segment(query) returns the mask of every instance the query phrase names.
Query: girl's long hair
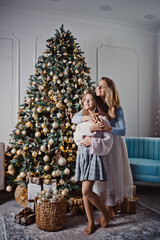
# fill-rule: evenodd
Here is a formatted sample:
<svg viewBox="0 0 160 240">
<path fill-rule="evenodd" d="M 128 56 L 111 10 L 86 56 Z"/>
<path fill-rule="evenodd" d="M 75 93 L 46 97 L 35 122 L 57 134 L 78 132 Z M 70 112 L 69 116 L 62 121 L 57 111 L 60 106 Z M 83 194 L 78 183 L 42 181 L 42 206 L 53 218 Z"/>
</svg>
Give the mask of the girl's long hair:
<svg viewBox="0 0 160 240">
<path fill-rule="evenodd" d="M 87 91 L 83 96 L 81 103 L 82 103 L 82 115 L 84 116 L 89 115 L 89 111 L 88 110 L 84 108 L 84 101 L 86 97 L 88 94 L 92 96 L 93 98 L 95 108 L 94 111 L 96 113 L 100 113 L 98 114 L 104 116 L 108 117 L 108 115 L 107 114 L 103 112 L 102 107 L 102 102 L 100 98 L 101 97 L 96 96 L 96 93 L 93 91 Z"/>
<path fill-rule="evenodd" d="M 120 104 L 120 100 L 119 96 L 115 83 L 110 79 L 106 77 L 102 77 L 101 80 L 104 80 L 107 84 L 106 94 L 105 101 L 106 105 L 107 103 L 108 110 L 108 114 L 109 118 L 114 119 L 115 117 L 115 112 L 118 107 L 119 109 Z"/>
</svg>

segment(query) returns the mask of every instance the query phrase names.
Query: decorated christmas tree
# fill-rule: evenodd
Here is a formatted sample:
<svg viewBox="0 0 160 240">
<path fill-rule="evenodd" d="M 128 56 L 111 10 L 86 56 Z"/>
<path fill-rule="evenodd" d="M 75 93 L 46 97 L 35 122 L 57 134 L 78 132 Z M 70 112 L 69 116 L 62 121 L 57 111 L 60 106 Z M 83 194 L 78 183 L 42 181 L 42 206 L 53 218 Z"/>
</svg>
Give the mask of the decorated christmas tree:
<svg viewBox="0 0 160 240">
<path fill-rule="evenodd" d="M 73 139 L 73 135 L 75 128 L 71 120 L 74 114 L 81 109 L 81 100 L 83 92 L 88 89 L 92 89 L 92 85 L 89 73 L 89 69 L 86 64 L 85 59 L 79 45 L 75 40 L 70 31 L 65 31 L 62 24 L 60 30 L 56 30 L 55 36 L 47 40 L 47 48 L 37 61 L 34 74 L 30 76 L 28 89 L 24 98 L 24 103 L 20 105 L 18 112 L 18 121 L 12 133 L 6 152 L 6 190 L 11 191 L 14 186 L 18 185 L 27 186 L 29 176 L 43 176 L 45 180 L 57 179 L 57 189 L 67 189 L 70 193 L 80 185 L 74 180 L 77 148 Z"/>
</svg>

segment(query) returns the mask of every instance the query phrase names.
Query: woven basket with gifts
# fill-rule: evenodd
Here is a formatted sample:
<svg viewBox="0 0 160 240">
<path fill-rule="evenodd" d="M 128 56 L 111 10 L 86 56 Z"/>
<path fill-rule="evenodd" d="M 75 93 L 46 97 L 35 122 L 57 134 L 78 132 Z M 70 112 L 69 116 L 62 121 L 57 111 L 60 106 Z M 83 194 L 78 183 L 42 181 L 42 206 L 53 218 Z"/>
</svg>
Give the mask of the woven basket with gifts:
<svg viewBox="0 0 160 240">
<path fill-rule="evenodd" d="M 47 231 L 56 231 L 60 230 L 64 227 L 65 223 L 66 215 L 66 200 L 65 196 L 56 190 L 52 192 L 52 191 L 43 190 L 42 192 L 35 197 L 35 207 L 36 223 L 37 227 L 42 230 Z"/>
</svg>

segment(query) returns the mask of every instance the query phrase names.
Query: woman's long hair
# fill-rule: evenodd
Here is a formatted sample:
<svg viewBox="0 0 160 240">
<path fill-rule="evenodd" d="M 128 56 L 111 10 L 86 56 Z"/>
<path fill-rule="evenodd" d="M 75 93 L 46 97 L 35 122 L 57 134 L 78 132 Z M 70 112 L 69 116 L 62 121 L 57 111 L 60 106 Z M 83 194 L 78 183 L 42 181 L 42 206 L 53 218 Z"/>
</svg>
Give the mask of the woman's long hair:
<svg viewBox="0 0 160 240">
<path fill-rule="evenodd" d="M 120 100 L 119 96 L 115 83 L 110 79 L 106 77 L 102 77 L 101 80 L 104 80 L 106 82 L 107 86 L 106 92 L 105 103 L 107 104 L 108 108 L 108 116 L 112 119 L 116 118 L 115 117 L 115 112 L 118 107 L 119 109 L 120 104 Z"/>
<path fill-rule="evenodd" d="M 86 97 L 88 94 L 92 96 L 93 98 L 95 108 L 94 111 L 96 113 L 100 113 L 98 114 L 104 116 L 108 117 L 108 116 L 107 114 L 103 112 L 102 107 L 102 102 L 100 98 L 101 97 L 96 96 L 96 93 L 93 91 L 89 91 L 84 94 L 81 102 L 82 106 L 82 115 L 84 116 L 89 115 L 89 111 L 88 110 L 84 108 L 84 101 Z"/>
</svg>

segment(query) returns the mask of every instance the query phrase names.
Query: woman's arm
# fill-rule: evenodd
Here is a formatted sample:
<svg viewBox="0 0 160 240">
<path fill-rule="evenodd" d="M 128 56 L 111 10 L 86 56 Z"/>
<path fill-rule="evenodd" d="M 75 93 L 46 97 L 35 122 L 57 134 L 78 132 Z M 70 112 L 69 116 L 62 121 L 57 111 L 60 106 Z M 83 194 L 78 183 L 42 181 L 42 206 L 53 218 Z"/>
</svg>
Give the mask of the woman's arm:
<svg viewBox="0 0 160 240">
<path fill-rule="evenodd" d="M 123 109 L 120 107 L 119 107 L 116 112 L 116 125 L 118 126 L 114 127 L 116 126 L 113 126 L 111 131 L 110 133 L 114 135 L 123 136 L 125 136 L 126 132 L 125 120 L 124 118 Z M 111 127 L 112 125 L 112 120 L 111 122 Z"/>
<path fill-rule="evenodd" d="M 77 124 L 87 121 L 93 122 L 97 120 L 97 117 L 98 113 L 97 113 L 94 115 L 90 115 L 82 116 L 82 110 L 80 111 L 74 115 L 72 119 L 72 123 Z"/>
</svg>

